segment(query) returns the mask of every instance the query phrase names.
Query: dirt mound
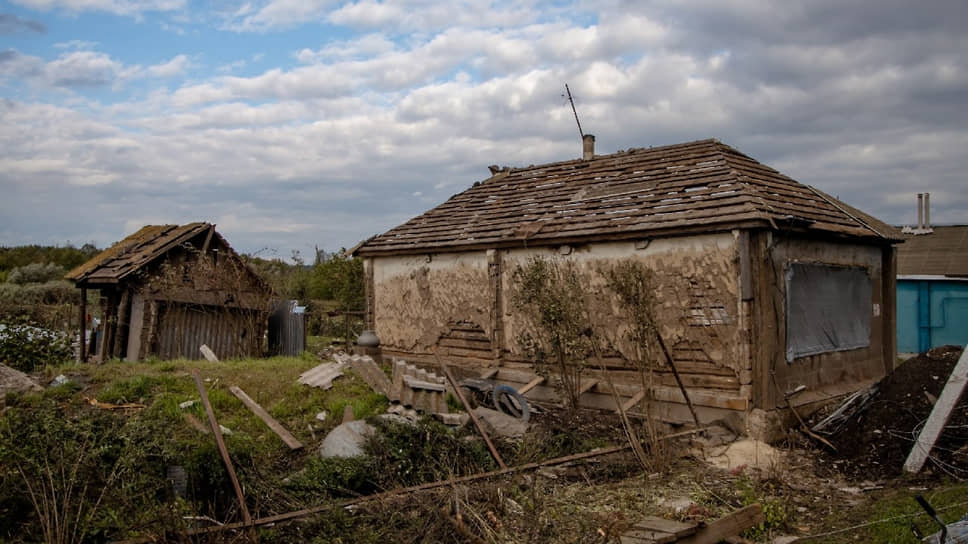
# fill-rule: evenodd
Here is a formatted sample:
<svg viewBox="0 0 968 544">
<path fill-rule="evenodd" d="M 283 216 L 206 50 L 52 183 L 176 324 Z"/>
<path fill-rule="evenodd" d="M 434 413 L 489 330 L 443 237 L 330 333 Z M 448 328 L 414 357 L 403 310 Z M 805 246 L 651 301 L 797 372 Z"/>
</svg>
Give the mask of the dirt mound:
<svg viewBox="0 0 968 544">
<path fill-rule="evenodd" d="M 855 414 L 830 439 L 837 449 L 837 454 L 829 455 L 830 460 L 848 476 L 865 479 L 884 479 L 896 477 L 902 473 L 903 464 L 963 350 L 956 346 L 944 346 L 927 351 L 904 362 L 878 384 L 878 390 L 866 407 Z M 968 476 L 968 396 L 963 395 L 933 450 L 931 459 L 926 467 L 961 478 Z"/>
</svg>

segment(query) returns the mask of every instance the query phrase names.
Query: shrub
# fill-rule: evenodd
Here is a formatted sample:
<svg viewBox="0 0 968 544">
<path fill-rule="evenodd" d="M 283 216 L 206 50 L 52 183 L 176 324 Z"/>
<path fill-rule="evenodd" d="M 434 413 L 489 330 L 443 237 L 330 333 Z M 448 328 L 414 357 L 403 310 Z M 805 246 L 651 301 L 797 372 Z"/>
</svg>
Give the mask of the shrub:
<svg viewBox="0 0 968 544">
<path fill-rule="evenodd" d="M 44 283 L 50 281 L 62 279 L 65 273 L 64 267 L 53 263 L 32 263 L 27 265 L 15 268 L 9 271 L 6 278 L 8 282 L 22 285 L 30 283 Z"/>
<path fill-rule="evenodd" d="M 30 372 L 36 367 L 48 364 L 60 364 L 70 360 L 74 356 L 69 337 L 65 334 L 33 326 L 26 319 L 20 318 L 0 323 L 0 361 L 9 366 L 25 372 Z"/>
</svg>

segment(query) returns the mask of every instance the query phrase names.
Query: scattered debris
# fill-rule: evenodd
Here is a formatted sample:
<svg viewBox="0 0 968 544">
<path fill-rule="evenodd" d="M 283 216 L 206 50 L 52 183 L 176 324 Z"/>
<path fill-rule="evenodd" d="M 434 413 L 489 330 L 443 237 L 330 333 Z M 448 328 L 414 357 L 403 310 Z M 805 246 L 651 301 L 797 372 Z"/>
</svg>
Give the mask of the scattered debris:
<svg viewBox="0 0 968 544">
<path fill-rule="evenodd" d="M 470 416 L 466 413 L 436 413 L 432 416 L 445 425 L 456 427 L 462 427 L 470 421 Z"/>
<path fill-rule="evenodd" d="M 923 466 L 934 445 L 951 416 L 968 382 L 968 354 L 963 350 L 958 362 L 947 381 L 931 412 L 904 465 L 904 469 L 909 472 L 919 472 Z"/>
<path fill-rule="evenodd" d="M 49 386 L 54 387 L 66 384 L 72 381 L 68 377 L 63 374 L 59 374 L 50 382 Z"/>
<path fill-rule="evenodd" d="M 291 450 L 298 450 L 304 447 L 302 443 L 297 439 L 275 419 L 270 415 L 257 403 L 252 399 L 240 388 L 232 385 L 229 389 L 239 400 L 257 416 L 278 436 L 282 439 Z"/>
<path fill-rule="evenodd" d="M 522 392 L 527 386 L 518 392 L 512 386 L 503 385 L 498 385 L 493 388 L 493 403 L 498 410 L 504 413 L 520 419 L 527 424 L 530 418 L 530 405 L 524 397 Z"/>
<path fill-rule="evenodd" d="M 762 508 L 759 504 L 753 504 L 707 524 L 678 522 L 650 516 L 639 522 L 629 531 L 620 536 L 621 544 L 663 544 L 668 543 L 695 544 L 714 544 L 733 536 L 760 523 L 765 519 Z"/>
<path fill-rule="evenodd" d="M 191 413 L 184 414 L 184 419 L 195 429 L 203 434 L 208 434 L 212 431 L 200 421 Z"/>
<path fill-rule="evenodd" d="M 331 388 L 333 380 L 343 375 L 343 369 L 345 364 L 341 362 L 325 362 L 301 374 L 298 379 L 298 383 L 327 390 Z"/>
<path fill-rule="evenodd" d="M 446 400 L 446 378 L 398 359 L 393 361 L 391 385 L 388 392 L 390 400 L 423 412 L 432 413 L 445 413 L 449 411 Z"/>
<path fill-rule="evenodd" d="M 936 397 L 941 395 L 945 377 L 951 374 L 963 350 L 957 346 L 943 346 L 915 356 L 902 363 L 890 374 L 880 381 L 875 392 L 862 410 L 855 411 L 829 439 L 837 448 L 837 454 L 826 453 L 826 459 L 837 466 L 845 475 L 862 479 L 887 479 L 900 475 L 911 448 L 933 408 L 924 394 L 925 390 Z M 968 398 L 962 398 L 955 408 L 947 425 L 937 441 L 930 458 L 936 470 L 961 478 L 968 476 L 968 465 L 957 462 L 956 456 L 959 449 L 968 445 Z"/>
<path fill-rule="evenodd" d="M 327 420 L 328 414 L 326 411 L 321 411 L 323 412 L 320 412 L 315 415 L 315 419 L 321 422 L 325 422 Z"/>
<path fill-rule="evenodd" d="M 365 454 L 363 446 L 367 439 L 375 433 L 376 429 L 365 421 L 357 420 L 341 424 L 332 430 L 325 438 L 318 451 L 320 457 L 359 457 Z"/>
<path fill-rule="evenodd" d="M 220 362 L 218 358 L 212 350 L 206 344 L 202 344 L 199 348 L 200 352 L 207 361 L 212 362 Z"/>
<path fill-rule="evenodd" d="M 530 427 L 529 424 L 521 419 L 484 407 L 477 407 L 470 412 L 479 419 L 486 426 L 488 433 L 505 438 L 517 439 L 523 437 Z"/>
<path fill-rule="evenodd" d="M 471 420 L 487 445 L 491 454 L 502 469 L 506 469 L 507 467 L 500 455 L 497 451 L 484 428 L 464 396 L 457 382 L 449 368 L 446 364 L 441 362 L 438 357 L 438 363 L 449 381 L 451 386 L 456 393 L 464 409 L 469 413 Z"/>
<path fill-rule="evenodd" d="M 387 396 L 390 389 L 390 381 L 380 366 L 369 356 L 362 356 L 358 355 L 348 356 L 344 354 L 337 354 L 336 357 L 337 362 L 349 367 L 377 392 Z"/>
<path fill-rule="evenodd" d="M 781 458 L 781 452 L 764 442 L 752 439 L 742 439 L 725 446 L 712 450 L 705 460 L 720 469 L 727 470 L 732 470 L 742 467 L 753 467 L 764 471 L 775 467 Z"/>
<path fill-rule="evenodd" d="M 42 389 L 40 385 L 26 374 L 10 367 L 0 364 L 0 400 L 9 392 L 17 392 L 38 391 Z"/>
<path fill-rule="evenodd" d="M 197 403 L 198 401 L 194 399 L 186 401 L 178 404 L 179 408 L 183 410 L 189 408 Z"/>
<path fill-rule="evenodd" d="M 116 404 L 99 401 L 95 398 L 84 397 L 85 401 L 92 406 L 100 409 L 111 410 L 122 410 L 141 409 L 146 407 L 146 405 L 138 403 L 132 403 Z"/>
</svg>

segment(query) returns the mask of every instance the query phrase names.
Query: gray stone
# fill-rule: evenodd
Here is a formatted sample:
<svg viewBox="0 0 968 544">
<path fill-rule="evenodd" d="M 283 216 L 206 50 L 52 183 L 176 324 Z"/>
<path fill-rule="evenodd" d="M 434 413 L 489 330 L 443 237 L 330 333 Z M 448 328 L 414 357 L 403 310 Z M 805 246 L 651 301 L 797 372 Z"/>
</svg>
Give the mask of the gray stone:
<svg viewBox="0 0 968 544">
<path fill-rule="evenodd" d="M 521 438 L 529 429 L 529 424 L 519 419 L 501 412 L 483 407 L 476 407 L 473 412 L 485 427 L 489 435 L 507 438 Z"/>
<path fill-rule="evenodd" d="M 358 457 L 364 455 L 363 446 L 367 439 L 375 433 L 376 429 L 364 420 L 356 420 L 339 425 L 328 434 L 318 450 L 321 457 Z"/>
<path fill-rule="evenodd" d="M 24 373 L 0 363 L 0 399 L 10 392 L 38 391 L 42 389 L 34 380 Z"/>
</svg>

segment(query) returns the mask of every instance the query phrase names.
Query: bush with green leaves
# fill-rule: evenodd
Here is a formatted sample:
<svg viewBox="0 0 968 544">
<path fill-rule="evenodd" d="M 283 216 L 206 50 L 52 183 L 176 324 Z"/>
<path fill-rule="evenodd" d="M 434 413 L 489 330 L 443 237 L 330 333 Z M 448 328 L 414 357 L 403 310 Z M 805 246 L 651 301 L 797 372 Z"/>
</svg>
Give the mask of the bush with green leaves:
<svg viewBox="0 0 968 544">
<path fill-rule="evenodd" d="M 8 282 L 22 285 L 33 283 L 43 283 L 62 279 L 65 274 L 65 270 L 62 266 L 52 263 L 31 263 L 24 266 L 14 268 L 7 273 L 6 280 Z"/>
<path fill-rule="evenodd" d="M 21 318 L 0 321 L 0 363 L 25 372 L 29 372 L 40 366 L 51 364 L 60 364 L 72 359 L 73 353 L 70 339 L 66 334 L 35 326 L 25 319 Z"/>
</svg>

